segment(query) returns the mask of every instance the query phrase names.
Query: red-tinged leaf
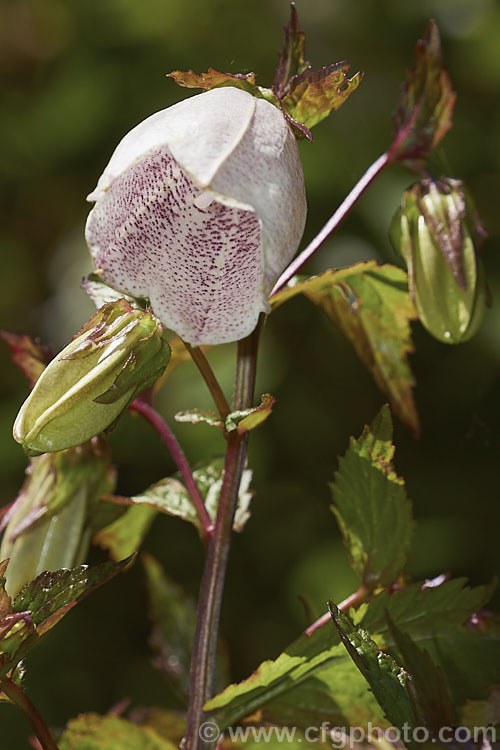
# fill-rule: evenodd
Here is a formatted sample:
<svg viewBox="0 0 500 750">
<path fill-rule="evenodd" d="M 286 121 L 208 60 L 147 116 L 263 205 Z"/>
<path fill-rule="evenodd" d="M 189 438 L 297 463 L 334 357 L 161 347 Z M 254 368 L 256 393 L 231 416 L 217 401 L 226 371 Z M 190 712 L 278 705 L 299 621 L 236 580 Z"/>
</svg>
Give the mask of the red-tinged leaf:
<svg viewBox="0 0 500 750">
<path fill-rule="evenodd" d="M 436 22 L 432 20 L 428 24 L 423 38 L 416 43 L 413 67 L 408 71 L 406 80 L 402 87 L 399 103 L 394 115 L 395 132 L 391 155 L 399 159 L 426 159 L 432 149 L 436 148 L 444 136 L 452 126 L 452 117 L 456 96 L 452 89 L 451 81 L 447 72 L 443 66 L 442 52 L 439 31 Z"/>
<path fill-rule="evenodd" d="M 284 29 L 284 35 L 282 48 L 279 54 L 279 61 L 274 78 L 273 89 L 279 100 L 288 92 L 290 80 L 305 69 L 311 66 L 305 61 L 305 34 L 300 28 L 297 11 L 296 12 L 295 3 L 292 2 L 290 12 L 289 23 Z"/>
<path fill-rule="evenodd" d="M 270 299 L 275 308 L 300 292 L 322 308 L 342 333 L 353 345 L 359 357 L 371 372 L 377 385 L 389 398 L 393 412 L 417 435 L 419 428 L 419 422 L 412 391 L 414 380 L 408 361 L 408 356 L 413 350 L 411 338 L 410 321 L 418 317 L 408 292 L 407 273 L 391 265 L 379 266 L 373 261 L 338 270 L 329 270 L 322 274 L 299 282 L 282 290 Z"/>
<path fill-rule="evenodd" d="M 236 429 L 240 435 L 251 430 L 258 426 L 269 417 L 276 399 L 271 394 L 267 393 L 262 395 L 261 402 L 257 407 L 250 409 L 231 413 L 226 419 L 226 428 L 229 432 Z"/>
<path fill-rule="evenodd" d="M 309 129 L 317 124 L 329 115 L 332 111 L 337 110 L 359 85 L 364 75 L 358 72 L 351 78 L 347 78 L 347 72 L 350 66 L 349 62 L 343 61 L 323 68 L 316 72 L 308 69 L 291 80 L 289 93 L 282 100 L 283 108 L 289 116 Z"/>
<path fill-rule="evenodd" d="M 246 91 L 261 98 L 262 94 L 256 83 L 256 78 L 254 73 L 242 74 L 236 74 L 220 72 L 213 68 L 209 68 L 207 73 L 198 74 L 191 70 L 187 71 L 174 71 L 165 75 L 173 79 L 179 86 L 207 91 L 217 87 L 230 86 L 235 87 Z"/>
<path fill-rule="evenodd" d="M 20 335 L 4 331 L 0 331 L 0 335 L 11 351 L 11 358 L 14 364 L 21 370 L 28 380 L 32 388 L 53 356 L 51 347 L 42 345 L 32 339 L 27 335 Z"/>
</svg>

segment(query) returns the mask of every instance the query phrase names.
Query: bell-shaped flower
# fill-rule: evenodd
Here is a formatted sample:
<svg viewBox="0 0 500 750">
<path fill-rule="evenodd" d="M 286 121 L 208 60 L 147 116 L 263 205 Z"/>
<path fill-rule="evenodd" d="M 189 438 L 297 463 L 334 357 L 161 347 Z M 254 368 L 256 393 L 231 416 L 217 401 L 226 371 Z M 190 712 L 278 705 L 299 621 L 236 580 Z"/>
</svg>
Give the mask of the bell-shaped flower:
<svg viewBox="0 0 500 750">
<path fill-rule="evenodd" d="M 87 220 L 86 237 L 96 267 L 103 280 L 122 293 L 150 299 L 151 307 L 162 323 L 191 344 L 215 344 L 241 339 L 253 331 L 260 313 L 269 311 L 267 298 L 276 279 L 294 255 L 302 235 L 307 210 L 302 168 L 296 140 L 281 111 L 269 102 L 234 87 L 223 87 L 193 96 L 149 117 L 126 135 L 116 149 L 89 200 L 96 203 Z"/>
</svg>

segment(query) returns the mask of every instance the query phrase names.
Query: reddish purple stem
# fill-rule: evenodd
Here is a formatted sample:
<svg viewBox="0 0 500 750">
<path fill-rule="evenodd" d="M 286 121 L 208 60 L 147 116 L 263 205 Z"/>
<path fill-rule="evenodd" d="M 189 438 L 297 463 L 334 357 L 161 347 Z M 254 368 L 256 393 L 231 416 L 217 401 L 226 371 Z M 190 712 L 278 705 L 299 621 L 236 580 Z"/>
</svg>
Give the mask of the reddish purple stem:
<svg viewBox="0 0 500 750">
<path fill-rule="evenodd" d="M 379 157 L 368 169 L 324 226 L 304 250 L 296 257 L 279 278 L 271 292 L 271 296 L 276 293 L 289 282 L 292 277 L 299 271 L 346 217 L 363 193 L 373 181 L 393 159 L 389 151 Z"/>
<path fill-rule="evenodd" d="M 366 587 L 362 584 L 359 589 L 337 605 L 339 610 L 346 611 L 351 607 L 360 605 L 365 599 L 368 594 Z M 315 630 L 331 622 L 331 617 L 330 612 L 327 612 L 319 618 L 306 629 L 304 633 L 308 636 L 311 636 Z"/>
<path fill-rule="evenodd" d="M 129 408 L 142 416 L 151 424 L 160 436 L 170 453 L 183 479 L 199 518 L 201 526 L 202 535 L 205 542 L 211 537 L 213 530 L 213 524 L 205 505 L 203 498 L 196 482 L 189 464 L 175 436 L 166 422 L 155 410 L 151 405 L 141 400 L 137 399 L 132 402 Z"/>
</svg>

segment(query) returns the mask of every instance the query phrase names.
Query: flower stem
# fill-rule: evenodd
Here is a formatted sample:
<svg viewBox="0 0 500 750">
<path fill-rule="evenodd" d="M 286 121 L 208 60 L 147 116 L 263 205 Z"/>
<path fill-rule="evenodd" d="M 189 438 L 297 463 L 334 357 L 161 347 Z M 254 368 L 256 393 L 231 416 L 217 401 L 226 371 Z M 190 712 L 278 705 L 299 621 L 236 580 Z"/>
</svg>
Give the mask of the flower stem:
<svg viewBox="0 0 500 750">
<path fill-rule="evenodd" d="M 365 601 L 370 592 L 364 584 L 361 584 L 357 591 L 352 594 L 340 603 L 337 605 L 339 610 L 346 611 L 351 607 L 357 607 Z M 305 630 L 305 635 L 310 636 L 317 629 L 331 622 L 331 616 L 329 611 L 320 617 Z"/>
<path fill-rule="evenodd" d="M 383 154 L 370 166 L 327 222 L 305 249 L 296 257 L 279 278 L 271 292 L 271 296 L 276 293 L 289 282 L 292 277 L 298 272 L 326 240 L 329 236 L 342 222 L 368 187 L 373 181 L 394 158 L 389 151 Z"/>
<path fill-rule="evenodd" d="M 224 419 L 229 414 L 231 410 L 227 400 L 204 353 L 200 347 L 192 347 L 188 342 L 183 342 L 186 348 L 199 370 L 210 392 L 222 419 Z"/>
<path fill-rule="evenodd" d="M 198 750 L 211 747 L 213 743 L 199 734 L 204 715 L 203 706 L 213 693 L 216 656 L 222 598 L 231 540 L 233 522 L 241 477 L 246 462 L 248 433 L 240 435 L 236 431 L 228 434 L 223 480 L 214 531 L 209 543 L 198 603 L 198 618 L 192 657 L 190 694 L 186 735 L 184 743 L 185 750 Z M 238 410 L 252 406 L 255 379 L 258 341 L 262 315 L 258 325 L 251 335 L 238 343 L 235 390 L 233 409 Z"/>
<path fill-rule="evenodd" d="M 182 477 L 197 512 L 200 521 L 202 537 L 206 544 L 213 531 L 213 524 L 205 506 L 204 501 L 189 464 L 173 432 L 165 421 L 151 405 L 139 399 L 135 399 L 130 406 L 129 410 L 137 413 L 144 417 L 155 429 L 162 439 L 170 453 Z"/>
<path fill-rule="evenodd" d="M 31 726 L 37 737 L 43 750 L 59 750 L 43 720 L 35 707 L 20 687 L 19 687 L 10 679 L 6 677 L 0 680 L 0 690 L 21 710 Z"/>
</svg>

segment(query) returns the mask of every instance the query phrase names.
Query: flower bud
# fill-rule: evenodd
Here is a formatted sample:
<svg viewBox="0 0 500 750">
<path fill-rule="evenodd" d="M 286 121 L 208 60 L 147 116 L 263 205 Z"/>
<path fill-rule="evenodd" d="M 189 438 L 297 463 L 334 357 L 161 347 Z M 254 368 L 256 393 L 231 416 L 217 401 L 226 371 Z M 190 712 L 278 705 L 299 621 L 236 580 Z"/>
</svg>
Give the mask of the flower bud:
<svg viewBox="0 0 500 750">
<path fill-rule="evenodd" d="M 397 252 L 401 254 L 408 266 L 409 286 L 421 322 L 432 335 L 443 342 L 456 344 L 467 340 L 478 330 L 485 309 L 487 290 L 482 263 L 477 252 L 480 243 L 486 235 L 478 219 L 471 200 L 467 195 L 461 181 L 444 178 L 439 181 L 425 180 L 416 184 L 404 193 L 401 206 L 394 216 L 390 232 L 391 240 Z"/>
<path fill-rule="evenodd" d="M 58 451 L 81 444 L 110 427 L 141 390 L 153 384 L 163 372 L 169 360 L 170 350 L 162 335 L 160 322 L 149 311 L 135 310 L 124 299 L 103 306 L 43 372 L 18 414 L 13 430 L 14 437 L 29 455 Z"/>
<path fill-rule="evenodd" d="M 275 281 L 296 251 L 305 224 L 306 206 L 302 167 L 296 140 L 282 112 L 274 105 L 230 85 L 193 96 L 149 117 L 126 135 L 114 153 L 89 200 L 97 202 L 87 219 L 86 238 L 96 267 L 104 281 L 123 293 L 149 298 L 151 307 L 162 323 L 191 344 L 215 344 L 241 339 L 254 329 L 260 313 L 269 311 L 267 299 Z"/>
<path fill-rule="evenodd" d="M 15 596 L 23 584 L 45 571 L 53 571 L 82 564 L 87 552 L 91 533 L 90 520 L 93 503 L 97 502 L 101 494 L 114 492 L 115 477 L 104 441 L 95 437 L 91 442 L 62 452 L 46 454 L 30 459 L 25 482 L 16 500 L 2 520 L 0 531 L 4 529 L 0 550 L 0 561 L 10 557 L 6 575 L 6 588 L 10 596 Z"/>
</svg>

